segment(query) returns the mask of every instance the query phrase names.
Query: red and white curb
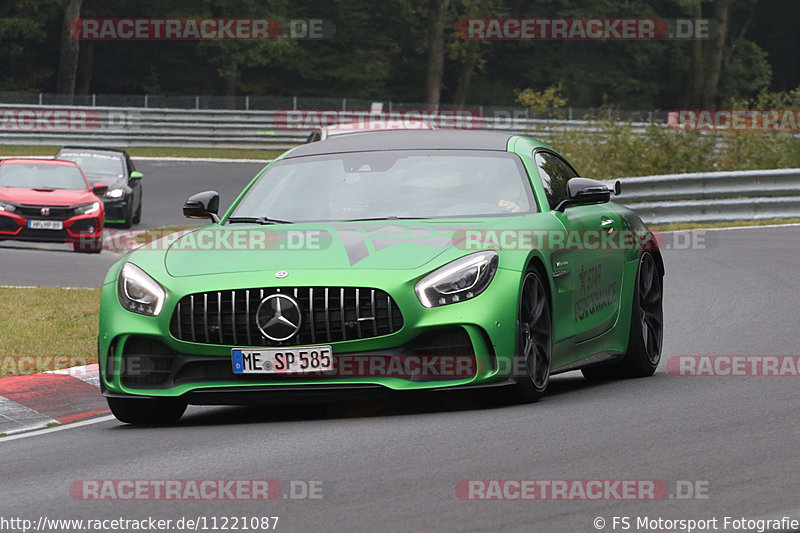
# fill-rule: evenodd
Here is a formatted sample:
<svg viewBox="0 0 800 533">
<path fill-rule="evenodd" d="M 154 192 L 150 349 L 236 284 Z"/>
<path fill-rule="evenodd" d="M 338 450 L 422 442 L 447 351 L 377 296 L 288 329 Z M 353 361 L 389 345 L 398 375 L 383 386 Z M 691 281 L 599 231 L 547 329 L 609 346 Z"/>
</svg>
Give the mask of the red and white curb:
<svg viewBox="0 0 800 533">
<path fill-rule="evenodd" d="M 85 419 L 108 412 L 108 406 L 99 391 L 98 364 L 63 369 L 37 374 L 0 378 L 0 435 L 8 435 L 53 426 Z"/>
</svg>

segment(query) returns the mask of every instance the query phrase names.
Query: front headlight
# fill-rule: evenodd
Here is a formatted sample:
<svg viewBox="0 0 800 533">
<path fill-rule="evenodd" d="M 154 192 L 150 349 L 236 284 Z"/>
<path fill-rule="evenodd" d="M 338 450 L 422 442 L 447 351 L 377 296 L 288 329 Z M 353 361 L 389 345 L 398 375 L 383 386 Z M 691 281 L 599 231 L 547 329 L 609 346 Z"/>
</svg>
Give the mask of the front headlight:
<svg viewBox="0 0 800 533">
<path fill-rule="evenodd" d="M 110 189 L 106 192 L 104 196 L 108 198 L 121 198 L 124 194 L 124 190 L 119 188 L 115 189 Z"/>
<path fill-rule="evenodd" d="M 496 272 L 498 263 L 498 254 L 493 251 L 485 251 L 466 256 L 452 262 L 434 271 L 423 278 L 415 285 L 415 292 L 422 305 L 428 308 L 450 304 L 470 299 L 481 293 L 487 288 Z"/>
<path fill-rule="evenodd" d="M 77 206 L 74 210 L 75 215 L 91 214 L 99 211 L 100 207 L 100 202 L 91 202 L 93 203 L 84 204 Z"/>
<path fill-rule="evenodd" d="M 134 264 L 126 263 L 121 270 L 118 280 L 118 297 L 121 304 L 124 308 L 132 312 L 150 316 L 157 316 L 161 311 L 165 297 L 165 291 L 155 280 Z"/>
<path fill-rule="evenodd" d="M 0 201 L 0 211 L 15 212 L 16 212 L 16 206 L 13 204 L 8 202 L 2 201 Z"/>
</svg>

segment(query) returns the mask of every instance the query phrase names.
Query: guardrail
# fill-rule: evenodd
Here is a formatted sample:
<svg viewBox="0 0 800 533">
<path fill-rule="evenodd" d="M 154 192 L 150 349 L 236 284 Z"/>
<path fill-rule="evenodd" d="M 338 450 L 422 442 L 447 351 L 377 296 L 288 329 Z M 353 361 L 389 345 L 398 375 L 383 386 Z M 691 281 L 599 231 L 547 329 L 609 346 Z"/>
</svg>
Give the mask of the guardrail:
<svg viewBox="0 0 800 533">
<path fill-rule="evenodd" d="M 501 110 L 488 117 L 480 109 L 427 111 L 399 110 L 388 112 L 321 110 L 236 111 L 226 110 L 159 109 L 129 107 L 45 106 L 0 104 L 0 143 L 27 145 L 91 144 L 95 146 L 281 149 L 286 149 L 304 142 L 316 124 L 348 120 L 380 119 L 389 120 L 429 120 L 440 128 L 489 129 L 519 133 L 530 132 L 546 141 L 554 131 L 577 130 L 591 132 L 601 131 L 596 122 L 587 120 L 532 119 Z M 642 134 L 650 122 L 632 122 L 634 131 Z"/>
<path fill-rule="evenodd" d="M 165 147 L 287 149 L 304 142 L 315 124 L 330 119 L 320 110 L 298 111 L 212 110 L 112 107 L 15 105 L 0 104 L 0 144 L 41 145 L 87 144 L 112 147 Z M 800 217 L 800 169 L 649 176 L 622 179 L 622 194 L 617 201 L 634 209 L 649 223 L 693 222 Z M 442 127 L 501 130 L 518 133 L 530 132 L 545 141 L 557 130 L 601 131 L 596 122 L 584 120 L 535 119 L 504 113 L 486 116 L 478 109 L 459 116 L 458 110 L 424 111 L 395 111 L 403 115 L 365 111 L 330 111 L 338 117 L 352 120 L 414 116 L 414 120 L 432 120 Z M 653 122 L 632 122 L 634 132 L 643 133 Z M 317 120 L 303 120 L 316 116 Z"/>
<path fill-rule="evenodd" d="M 782 218 L 800 218 L 800 169 L 779 169 L 773 170 L 738 171 L 629 177 L 621 179 L 622 193 L 614 200 L 637 212 L 646 223 L 709 222 Z"/>
</svg>

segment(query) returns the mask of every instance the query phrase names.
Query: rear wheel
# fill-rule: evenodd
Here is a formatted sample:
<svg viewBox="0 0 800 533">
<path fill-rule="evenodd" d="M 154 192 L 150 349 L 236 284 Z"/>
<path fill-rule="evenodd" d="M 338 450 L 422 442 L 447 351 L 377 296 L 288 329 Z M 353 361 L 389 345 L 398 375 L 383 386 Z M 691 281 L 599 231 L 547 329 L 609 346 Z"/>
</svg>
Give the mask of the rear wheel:
<svg viewBox="0 0 800 533">
<path fill-rule="evenodd" d="M 187 406 L 183 401 L 169 399 L 139 399 L 117 398 L 107 398 L 108 405 L 112 413 L 119 421 L 137 425 L 162 425 L 174 423 L 182 416 Z"/>
<path fill-rule="evenodd" d="M 652 254 L 644 253 L 640 259 L 634 291 L 627 352 L 623 358 L 616 363 L 582 369 L 583 376 L 590 380 L 602 380 L 649 376 L 654 373 L 660 361 L 663 335 L 663 280 Z"/>
<path fill-rule="evenodd" d="M 515 374 L 520 371 L 521 375 L 516 377 L 517 381 L 514 391 L 513 400 L 526 403 L 538 401 L 546 390 L 549 380 L 551 366 L 552 344 L 551 310 L 542 279 L 537 270 L 531 268 L 525 274 L 520 295 L 516 333 Z"/>
</svg>

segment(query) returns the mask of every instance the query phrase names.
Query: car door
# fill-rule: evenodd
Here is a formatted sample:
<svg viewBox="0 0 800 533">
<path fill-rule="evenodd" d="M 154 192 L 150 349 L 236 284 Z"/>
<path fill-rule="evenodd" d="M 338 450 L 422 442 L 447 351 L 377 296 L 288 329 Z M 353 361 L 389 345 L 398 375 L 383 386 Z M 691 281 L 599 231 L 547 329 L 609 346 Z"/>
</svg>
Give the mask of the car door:
<svg viewBox="0 0 800 533">
<path fill-rule="evenodd" d="M 553 272 L 564 279 L 561 283 L 570 293 L 572 303 L 570 316 L 577 343 L 596 337 L 613 327 L 619 313 L 619 302 L 624 262 L 624 251 L 615 247 L 617 240 L 615 233 L 621 229 L 620 216 L 606 204 L 581 205 L 571 206 L 561 211 L 555 210 L 559 203 L 568 198 L 567 181 L 579 175 L 569 164 L 555 153 L 544 150 L 536 150 L 533 156 L 553 214 L 561 223 L 566 231 L 563 245 L 559 239 L 550 239 L 553 251 Z"/>
</svg>

